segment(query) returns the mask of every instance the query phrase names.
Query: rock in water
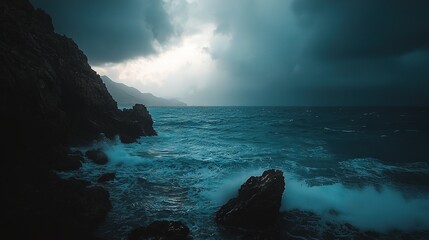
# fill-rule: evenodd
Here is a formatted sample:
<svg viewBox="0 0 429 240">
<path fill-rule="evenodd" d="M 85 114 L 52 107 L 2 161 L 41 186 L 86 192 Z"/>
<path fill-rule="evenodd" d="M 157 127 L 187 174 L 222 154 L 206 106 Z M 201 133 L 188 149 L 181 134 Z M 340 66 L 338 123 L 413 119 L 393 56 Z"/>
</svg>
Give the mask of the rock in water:
<svg viewBox="0 0 429 240">
<path fill-rule="evenodd" d="M 101 165 L 103 165 L 107 163 L 108 162 L 108 158 L 106 154 L 100 149 L 94 149 L 92 150 L 88 150 L 85 154 L 86 157 L 91 160 L 95 163 Z"/>
<path fill-rule="evenodd" d="M 84 159 L 82 153 L 79 151 L 75 151 L 77 152 L 69 152 L 64 159 L 62 159 L 56 160 L 58 161 L 54 163 L 54 169 L 58 170 L 59 171 L 67 171 L 76 170 L 80 168 Z"/>
<path fill-rule="evenodd" d="M 97 181 L 100 183 L 101 183 L 114 180 L 116 176 L 116 173 L 112 172 L 114 173 L 107 173 L 103 174 L 99 177 Z"/>
<path fill-rule="evenodd" d="M 140 227 L 133 230 L 129 235 L 129 239 L 132 240 L 158 239 L 169 240 L 183 240 L 190 239 L 188 236 L 190 232 L 189 228 L 181 222 L 175 221 L 153 221 L 149 226 L 145 227 Z"/>
<path fill-rule="evenodd" d="M 76 234 L 75 238 L 79 239 L 82 231 L 85 235 L 90 236 L 95 227 L 104 220 L 108 212 L 112 207 L 109 194 L 103 187 L 88 187 L 88 182 L 83 180 L 75 179 L 64 180 L 59 178 L 56 183 L 57 185 L 53 190 L 57 199 L 51 201 L 52 207 L 58 216 L 54 215 L 57 223 L 52 223 L 58 228 L 54 231 L 59 231 L 61 235 L 72 235 Z M 68 226 L 62 229 L 62 224 Z M 59 201 L 62 204 L 58 204 Z M 59 237 L 58 239 L 64 239 Z"/>
<path fill-rule="evenodd" d="M 279 214 L 279 209 L 281 205 L 282 194 L 285 188 L 285 183 L 282 171 L 272 169 L 266 171 L 259 177 L 251 176 L 241 187 L 236 198 L 231 199 L 217 211 L 215 221 L 221 225 L 248 228 L 262 228 L 271 226 L 277 222 Z"/>
<path fill-rule="evenodd" d="M 123 124 L 118 126 L 119 132 L 121 133 L 120 138 L 122 142 L 127 143 L 135 142 L 137 138 L 143 135 L 146 136 L 153 136 L 157 135 L 156 131 L 153 128 L 153 122 L 151 116 L 146 107 L 142 104 L 135 104 L 132 109 L 123 109 L 121 113 L 122 113 L 122 118 Z M 150 119 L 152 121 L 141 121 L 146 119 Z"/>
</svg>

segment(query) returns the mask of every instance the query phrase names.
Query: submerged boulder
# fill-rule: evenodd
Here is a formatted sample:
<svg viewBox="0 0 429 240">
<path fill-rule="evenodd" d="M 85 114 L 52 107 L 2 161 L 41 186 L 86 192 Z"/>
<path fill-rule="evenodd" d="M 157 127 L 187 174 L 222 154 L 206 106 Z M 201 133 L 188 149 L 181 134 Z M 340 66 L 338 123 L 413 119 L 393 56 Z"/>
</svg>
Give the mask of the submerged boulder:
<svg viewBox="0 0 429 240">
<path fill-rule="evenodd" d="M 103 165 L 107 163 L 108 162 L 108 158 L 106 154 L 100 149 L 94 149 L 92 150 L 88 150 L 85 154 L 86 157 L 91 160 L 95 163 L 101 165 Z"/>
<path fill-rule="evenodd" d="M 107 173 L 103 174 L 98 178 L 97 182 L 101 183 L 114 180 L 116 176 L 116 173 L 112 172 L 114 173 Z"/>
<path fill-rule="evenodd" d="M 251 176 L 241 187 L 236 198 L 231 199 L 217 211 L 215 218 L 216 222 L 223 225 L 228 226 L 248 228 L 262 228 L 271 226 L 278 221 L 279 211 L 281 204 L 282 195 L 285 188 L 285 183 L 282 171 L 272 169 L 266 171 L 259 177 Z"/>
<path fill-rule="evenodd" d="M 129 234 L 128 238 L 131 240 L 159 239 L 166 240 L 183 240 L 190 239 L 189 235 L 190 231 L 188 227 L 182 223 L 178 221 L 168 221 L 162 220 L 164 221 L 155 221 L 146 227 L 139 227 L 135 229 Z"/>
</svg>

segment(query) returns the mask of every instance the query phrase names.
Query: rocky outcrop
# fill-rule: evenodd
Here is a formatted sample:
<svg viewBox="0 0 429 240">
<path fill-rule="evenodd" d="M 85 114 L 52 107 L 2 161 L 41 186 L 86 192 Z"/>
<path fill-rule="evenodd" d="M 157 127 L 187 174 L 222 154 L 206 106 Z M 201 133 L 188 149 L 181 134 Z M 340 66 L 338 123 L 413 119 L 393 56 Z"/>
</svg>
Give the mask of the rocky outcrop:
<svg viewBox="0 0 429 240">
<path fill-rule="evenodd" d="M 157 135 L 152 126 L 153 122 L 149 113 L 143 105 L 139 105 L 130 110 L 119 111 L 116 103 L 108 92 L 99 75 L 91 69 L 84 54 L 71 39 L 55 33 L 50 17 L 41 10 L 35 10 L 27 0 L 0 1 L 0 75 L 1 81 L 2 113 L 5 123 L 6 136 L 14 146 L 24 146 L 24 148 L 31 148 L 41 154 L 40 158 L 45 162 L 54 159 L 58 159 L 58 154 L 64 155 L 64 151 L 54 152 L 50 147 L 58 148 L 69 144 L 84 143 L 98 137 L 101 133 L 110 138 L 119 135 L 128 142 L 134 141 L 141 136 Z"/>
<path fill-rule="evenodd" d="M 228 226 L 247 228 L 261 228 L 273 226 L 278 220 L 281 203 L 282 195 L 285 188 L 285 183 L 282 170 L 266 170 L 262 175 L 257 177 L 253 176 L 248 179 L 240 188 L 237 197 L 230 200 L 217 211 L 215 219 L 217 223 Z"/>
<path fill-rule="evenodd" d="M 106 154 L 100 149 L 91 149 L 93 150 L 88 150 L 85 154 L 86 157 L 96 164 L 101 165 L 103 165 L 107 163 L 108 162 L 108 158 Z"/>
<path fill-rule="evenodd" d="M 49 16 L 41 10 L 36 9 L 26 0 L 8 0 L 0 2 L 0 92 L 1 100 L 3 148 L 13 155 L 2 161 L 2 167 L 5 171 L 0 176 L 2 184 L 1 225 L 0 238 L 5 239 L 22 239 L 90 239 L 92 230 L 104 217 L 110 206 L 108 193 L 100 188 L 88 188 L 75 181 L 60 180 L 51 170 L 55 167 L 61 170 L 77 169 L 81 165 L 78 158 L 68 158 L 67 147 L 71 144 L 79 144 L 86 143 L 96 138 L 102 133 L 110 139 L 119 134 L 125 142 L 135 141 L 140 136 L 157 135 L 152 126 L 153 122 L 146 108 L 140 104 L 131 110 L 119 110 L 99 76 L 90 67 L 85 56 L 72 39 L 56 34 Z"/>
<path fill-rule="evenodd" d="M 59 201 L 66 201 L 59 206 L 58 212 L 70 211 L 68 216 L 64 214 L 64 217 L 69 217 L 68 221 L 72 221 L 69 226 L 72 227 L 82 228 L 89 232 L 97 226 L 106 216 L 108 212 L 112 207 L 109 199 L 110 195 L 106 190 L 101 187 L 89 187 L 87 181 L 76 179 L 65 180 L 61 179 L 57 181 L 59 186 L 52 190 L 57 192 L 57 196 L 60 197 Z"/>
<path fill-rule="evenodd" d="M 102 174 L 97 180 L 97 182 L 102 183 L 109 181 L 113 181 L 115 179 L 116 175 L 116 173 L 104 173 L 106 174 Z"/>
<path fill-rule="evenodd" d="M 82 163 L 84 160 L 82 153 L 79 151 L 75 151 L 77 152 L 69 152 L 64 159 L 59 159 L 54 165 L 54 169 L 60 171 L 68 171 L 75 170 L 79 169 L 82 165 Z"/>
<path fill-rule="evenodd" d="M 121 141 L 125 143 L 134 142 L 138 137 L 143 136 L 152 136 L 157 135 L 156 131 L 153 128 L 153 122 L 150 114 L 145 106 L 141 104 L 135 104 L 132 109 L 123 109 L 121 112 L 122 121 L 118 123 L 117 127 L 120 134 Z M 150 121 L 143 122 L 141 121 L 146 119 L 150 119 Z"/>
<path fill-rule="evenodd" d="M 5 239 L 92 239 L 92 233 L 98 224 L 103 221 L 108 212 L 111 208 L 111 204 L 109 198 L 109 193 L 101 187 L 89 187 L 89 182 L 76 179 L 63 180 L 54 174 L 42 174 L 36 170 L 26 174 L 24 180 L 22 175 L 17 173 L 15 181 L 26 181 L 18 185 L 8 185 L 3 187 L 5 191 L 2 197 L 2 202 L 8 204 L 1 209 L 2 215 L 0 238 Z"/>
<path fill-rule="evenodd" d="M 129 235 L 129 240 L 147 240 L 152 239 L 173 240 L 183 240 L 192 239 L 188 236 L 190 232 L 188 227 L 182 223 L 177 221 L 155 221 L 146 227 L 140 227 L 133 230 Z"/>
</svg>

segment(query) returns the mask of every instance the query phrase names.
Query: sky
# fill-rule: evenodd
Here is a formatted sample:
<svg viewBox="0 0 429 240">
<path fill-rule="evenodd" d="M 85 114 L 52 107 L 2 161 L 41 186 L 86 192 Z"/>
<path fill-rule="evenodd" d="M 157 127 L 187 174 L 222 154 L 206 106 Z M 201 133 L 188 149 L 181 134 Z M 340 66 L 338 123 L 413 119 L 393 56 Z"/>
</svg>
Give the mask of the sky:
<svg viewBox="0 0 429 240">
<path fill-rule="evenodd" d="M 162 97 L 179 99 L 191 105 L 285 105 L 289 106 L 316 105 L 429 105 L 429 13 L 429 0 L 326 0 L 322 1 L 306 0 L 94 0 L 30 0 L 34 5 L 43 9 L 51 15 L 56 32 L 72 38 L 86 54 L 93 69 L 101 75 L 106 75 L 116 81 Z"/>
</svg>

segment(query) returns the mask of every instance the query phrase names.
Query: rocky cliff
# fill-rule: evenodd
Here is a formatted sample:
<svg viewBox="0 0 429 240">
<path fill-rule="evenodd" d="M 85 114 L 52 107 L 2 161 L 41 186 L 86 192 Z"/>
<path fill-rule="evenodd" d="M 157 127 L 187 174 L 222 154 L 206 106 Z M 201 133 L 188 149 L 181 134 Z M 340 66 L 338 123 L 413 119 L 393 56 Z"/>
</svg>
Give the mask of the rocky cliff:
<svg viewBox="0 0 429 240">
<path fill-rule="evenodd" d="M 8 138 L 21 146 L 29 145 L 27 141 L 32 141 L 31 145 L 36 144 L 36 149 L 58 143 L 64 145 L 72 143 L 79 143 L 93 139 L 103 132 L 108 138 L 119 134 L 124 141 L 132 141 L 142 135 L 155 135 L 152 119 L 144 106 L 135 107 L 135 114 L 125 113 L 117 109 L 117 105 L 111 96 L 97 73 L 93 71 L 87 62 L 87 58 L 74 42 L 70 39 L 55 33 L 50 17 L 41 10 L 35 10 L 27 0 L 16 0 L 14 1 L 1 1 L 0 6 L 1 17 L 0 34 L 0 59 L 2 107 L 2 112 L 7 124 Z"/>
<path fill-rule="evenodd" d="M 282 197 L 285 187 L 285 182 L 283 172 L 279 170 L 271 169 L 263 172 L 262 176 L 252 176 L 240 187 L 237 197 L 231 199 L 217 211 L 215 218 L 216 222 L 223 225 L 248 229 L 256 229 L 273 227 L 278 223 L 279 217 L 279 211 L 281 204 Z"/>
<path fill-rule="evenodd" d="M 103 189 L 87 187 L 78 182 L 59 179 L 51 170 L 55 163 L 66 156 L 68 146 L 72 144 L 82 144 L 98 137 L 101 133 L 110 138 L 119 134 L 123 142 L 131 142 L 143 135 L 157 135 L 152 127 L 153 121 L 145 106 L 137 105 L 128 110 L 118 110 L 116 103 L 108 92 L 100 77 L 91 69 L 84 54 L 70 38 L 56 34 L 49 16 L 41 10 L 35 8 L 26 0 L 1 0 L 0 5 L 0 71 L 3 150 L 2 165 L 3 172 L 0 179 L 2 184 L 1 227 L 0 238 L 12 233 L 12 239 L 22 239 L 26 237 L 33 239 L 84 239 L 91 238 L 91 232 L 107 212 L 110 205 L 108 194 Z"/>
</svg>

